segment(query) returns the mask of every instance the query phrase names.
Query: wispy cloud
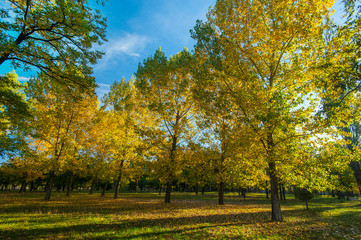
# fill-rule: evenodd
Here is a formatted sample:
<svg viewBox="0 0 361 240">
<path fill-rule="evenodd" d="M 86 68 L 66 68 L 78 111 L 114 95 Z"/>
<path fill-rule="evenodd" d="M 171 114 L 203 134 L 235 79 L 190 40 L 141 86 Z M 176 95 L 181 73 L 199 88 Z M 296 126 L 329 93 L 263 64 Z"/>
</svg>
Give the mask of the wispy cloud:
<svg viewBox="0 0 361 240">
<path fill-rule="evenodd" d="M 125 58 L 129 57 L 138 58 L 146 46 L 148 39 L 146 36 L 142 36 L 137 34 L 130 34 L 128 33 L 124 36 L 111 38 L 107 43 L 103 45 L 102 51 L 104 51 L 105 55 L 102 59 L 99 64 L 94 67 L 98 70 L 103 69 L 110 67 L 112 67 L 117 63 Z"/>
<path fill-rule="evenodd" d="M 22 82 L 26 82 L 31 79 L 29 78 L 31 77 L 26 77 L 20 76 L 19 75 L 18 80 Z"/>
<path fill-rule="evenodd" d="M 108 84 L 102 83 L 97 83 L 98 87 L 96 90 L 96 94 L 97 93 L 99 99 L 103 98 L 104 95 L 110 91 L 110 86 L 112 85 Z"/>
</svg>

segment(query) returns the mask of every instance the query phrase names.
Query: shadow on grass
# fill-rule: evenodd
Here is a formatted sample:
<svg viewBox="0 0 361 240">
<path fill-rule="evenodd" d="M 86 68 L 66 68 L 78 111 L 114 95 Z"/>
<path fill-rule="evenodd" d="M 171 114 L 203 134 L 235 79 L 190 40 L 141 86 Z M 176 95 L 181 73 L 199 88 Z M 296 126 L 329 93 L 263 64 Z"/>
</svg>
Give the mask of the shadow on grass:
<svg viewBox="0 0 361 240">
<path fill-rule="evenodd" d="M 66 238 L 71 239 L 75 238 L 86 239 L 148 239 L 158 237 L 173 239 L 185 238 L 202 239 L 212 238 L 212 234 L 208 232 L 214 229 L 221 230 L 225 228 L 248 226 L 255 231 L 263 230 L 265 228 L 269 230 L 278 231 L 279 236 L 289 239 L 307 239 L 309 235 L 316 239 L 323 239 L 320 234 L 325 230 L 313 228 L 314 221 L 311 218 L 298 224 L 303 226 L 290 235 L 282 229 L 289 229 L 294 227 L 295 223 L 291 222 L 286 222 L 278 224 L 274 224 L 270 222 L 270 212 L 258 212 L 256 213 L 222 214 L 203 216 L 179 217 L 170 217 L 150 219 L 146 219 L 142 218 L 122 221 L 118 223 L 80 224 L 62 227 L 47 228 L 41 229 L 19 229 L 15 231 L 10 229 L 0 231 L 0 239 L 36 239 L 47 238 L 51 239 Z M 244 239 L 244 232 L 238 232 L 236 236 L 228 238 L 240 239 Z M 283 211 L 287 215 L 297 214 L 298 210 Z"/>
<path fill-rule="evenodd" d="M 203 216 L 181 217 L 171 217 L 152 219 L 142 219 L 126 220 L 119 223 L 111 224 L 81 224 L 63 227 L 58 227 L 43 229 L 19 229 L 15 231 L 10 229 L 0 231 L 0 238 L 7 239 L 24 239 L 57 238 L 58 236 L 62 236 L 70 238 L 74 235 L 80 236 L 87 234 L 86 239 L 110 239 L 109 232 L 116 232 L 118 235 L 117 239 L 127 239 L 136 238 L 145 239 L 156 236 L 163 235 L 183 234 L 198 236 L 206 234 L 201 230 L 207 228 L 237 226 L 241 225 L 269 223 L 270 221 L 270 212 L 258 212 L 256 213 L 224 214 Z M 93 231 L 94 233 L 94 237 L 90 236 Z M 103 236 L 98 234 L 103 232 Z"/>
</svg>

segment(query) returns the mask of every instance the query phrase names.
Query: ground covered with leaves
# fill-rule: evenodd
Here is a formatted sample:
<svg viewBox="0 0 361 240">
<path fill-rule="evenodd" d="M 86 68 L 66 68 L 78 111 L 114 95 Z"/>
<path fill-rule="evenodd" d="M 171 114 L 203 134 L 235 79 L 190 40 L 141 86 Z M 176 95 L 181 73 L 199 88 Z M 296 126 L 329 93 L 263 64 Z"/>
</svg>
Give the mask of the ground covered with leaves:
<svg viewBox="0 0 361 240">
<path fill-rule="evenodd" d="M 311 201 L 310 210 L 306 211 L 303 203 L 290 197 L 282 202 L 284 221 L 280 223 L 271 222 L 270 203 L 263 194 L 250 194 L 245 201 L 236 194 L 226 194 L 226 205 L 220 206 L 216 205 L 217 197 L 215 193 L 196 196 L 191 193 L 174 193 L 172 204 L 164 204 L 162 197 L 155 193 L 147 193 L 121 194 L 119 199 L 114 200 L 111 193 L 101 198 L 99 194 L 75 193 L 70 197 L 65 197 L 63 193 L 54 193 L 52 200 L 47 202 L 43 201 L 44 192 L 26 193 L 21 195 L 14 192 L 0 192 L 0 239 L 361 239 L 361 202 L 357 200 L 339 200 L 329 197 L 319 197 Z"/>
</svg>

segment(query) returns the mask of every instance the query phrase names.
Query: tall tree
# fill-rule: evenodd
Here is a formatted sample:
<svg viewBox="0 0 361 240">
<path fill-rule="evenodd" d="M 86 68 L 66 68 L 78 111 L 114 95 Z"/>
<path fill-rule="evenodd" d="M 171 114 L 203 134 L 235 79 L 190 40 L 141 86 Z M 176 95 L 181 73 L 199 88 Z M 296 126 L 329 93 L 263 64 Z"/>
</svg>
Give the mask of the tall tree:
<svg viewBox="0 0 361 240">
<path fill-rule="evenodd" d="M 191 135 L 191 113 L 193 106 L 191 91 L 192 81 L 190 71 L 193 61 L 193 57 L 186 49 L 172 57 L 168 59 L 159 48 L 152 57 L 150 57 L 140 64 L 136 73 L 136 85 L 140 92 L 144 98 L 148 108 L 156 119 L 156 122 L 160 124 L 158 128 L 158 146 L 163 153 L 162 156 L 167 155 L 165 159 L 166 177 L 166 188 L 165 203 L 170 203 L 171 195 L 172 183 L 176 176 L 176 168 L 179 156 L 177 152 L 179 145 Z"/>
<path fill-rule="evenodd" d="M 146 114 L 138 101 L 138 94 L 134 84 L 134 79 L 132 79 L 127 82 L 123 79 L 119 82 L 115 82 L 111 87 L 111 91 L 105 95 L 104 100 L 105 106 L 110 108 L 107 134 L 112 146 L 112 159 L 111 164 L 116 174 L 116 185 L 114 199 L 118 198 L 118 193 L 121 182 L 124 180 L 125 173 L 129 172 L 131 166 L 135 166 L 134 163 L 138 161 L 141 154 L 141 149 L 144 144 L 141 140 L 140 131 L 142 127 L 147 126 Z"/>
<path fill-rule="evenodd" d="M 361 34 L 360 30 L 361 18 L 361 11 L 359 7 L 360 1 L 352 0 L 344 0 L 346 15 L 345 23 L 335 26 L 328 31 L 327 38 L 325 56 L 320 64 L 322 68 L 327 69 L 327 76 L 321 79 L 320 84 L 323 84 L 324 90 L 322 97 L 322 107 L 319 113 L 327 117 L 329 121 L 341 122 L 336 126 L 340 128 L 342 137 L 347 141 L 347 148 L 352 152 L 354 156 L 350 166 L 353 172 L 361 194 L 361 164 L 360 149 L 359 145 L 360 141 L 360 119 L 361 111 L 359 98 L 361 87 L 361 68 L 360 59 L 361 55 L 360 46 Z"/>
<path fill-rule="evenodd" d="M 72 0 L 60 0 L 56 1 L 46 0 L 11 0 L 1 5 L 0 12 L 1 23 L 0 28 L 0 65 L 9 60 L 14 67 L 18 67 L 23 66 L 27 71 L 33 66 L 53 79 L 67 85 L 72 85 L 76 84 L 84 87 L 88 87 L 94 84 L 94 79 L 87 77 L 92 73 L 91 64 L 95 64 L 97 60 L 102 56 L 102 52 L 93 49 L 93 45 L 102 43 L 105 39 L 105 18 L 101 17 L 100 11 L 91 9 L 86 1 Z"/>
<path fill-rule="evenodd" d="M 45 200 L 50 200 L 52 188 L 56 174 L 61 171 L 66 164 L 66 160 L 70 158 L 64 156 L 64 152 L 72 150 L 71 146 L 74 140 L 73 134 L 75 122 L 83 117 L 81 110 L 87 108 L 83 106 L 94 102 L 88 99 L 92 97 L 85 94 L 79 94 L 78 88 L 74 88 L 70 91 L 65 89 L 63 85 L 52 82 L 46 75 L 40 75 L 40 78 L 30 80 L 27 92 L 28 96 L 32 98 L 34 102 L 34 118 L 29 123 L 34 129 L 32 133 L 33 137 L 45 147 L 46 164 L 49 175 L 49 180 L 46 193 Z"/>
<path fill-rule="evenodd" d="M 311 95 L 319 92 L 312 80 L 315 79 L 316 71 L 313 67 L 319 56 L 319 43 L 322 39 L 325 23 L 329 16 L 333 1 L 293 1 L 283 0 L 279 1 L 271 0 L 263 1 L 239 0 L 218 0 L 214 8 L 209 10 L 207 23 L 198 22 L 192 34 L 197 41 L 196 48 L 196 57 L 199 63 L 195 77 L 202 88 L 225 93 L 212 95 L 230 99 L 242 122 L 253 136 L 250 140 L 263 146 L 263 155 L 266 160 L 271 186 L 272 221 L 282 221 L 280 202 L 278 194 L 278 186 L 280 177 L 279 168 L 283 164 L 285 146 L 290 139 L 306 140 L 316 126 L 316 119 L 312 114 L 316 107 L 317 98 Z M 309 104 L 303 104 L 307 100 Z"/>
<path fill-rule="evenodd" d="M 24 85 L 18 82 L 18 77 L 15 72 L 11 72 L 0 77 L 0 156 L 4 156 L 5 153 L 14 153 L 20 150 L 20 149 L 24 144 L 24 140 L 22 132 L 25 130 L 24 120 L 26 117 L 30 117 L 30 102 L 26 100 L 26 97 L 24 93 Z"/>
</svg>

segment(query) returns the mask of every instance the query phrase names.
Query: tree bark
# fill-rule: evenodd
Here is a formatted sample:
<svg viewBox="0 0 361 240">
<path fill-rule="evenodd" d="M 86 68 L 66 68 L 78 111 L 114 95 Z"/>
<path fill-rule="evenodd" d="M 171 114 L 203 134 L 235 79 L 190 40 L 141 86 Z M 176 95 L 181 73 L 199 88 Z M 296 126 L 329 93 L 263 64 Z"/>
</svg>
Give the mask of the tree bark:
<svg viewBox="0 0 361 240">
<path fill-rule="evenodd" d="M 165 199 L 165 203 L 170 203 L 171 201 L 171 190 L 172 184 L 169 180 L 166 185 L 166 192 Z"/>
<path fill-rule="evenodd" d="M 51 196 L 51 192 L 52 190 L 53 184 L 55 177 L 55 171 L 53 170 L 52 172 L 51 170 L 50 177 L 46 191 L 46 194 L 44 200 L 46 201 L 50 200 Z"/>
<path fill-rule="evenodd" d="M 282 184 L 282 185 L 283 199 L 286 200 L 285 186 Z"/>
<path fill-rule="evenodd" d="M 267 187 L 266 190 L 266 199 L 269 199 L 269 191 Z"/>
<path fill-rule="evenodd" d="M 195 187 L 195 194 L 198 195 L 199 189 L 199 184 L 197 183 Z"/>
<path fill-rule="evenodd" d="M 278 193 L 278 179 L 276 175 L 275 163 L 272 161 L 270 162 L 269 163 L 269 172 L 270 176 L 271 192 L 272 215 L 272 221 L 282 222 L 282 216 L 280 204 L 280 201 Z"/>
<path fill-rule="evenodd" d="M 220 205 L 224 205 L 224 183 L 222 180 L 219 184 L 218 195 L 218 204 Z"/>
<path fill-rule="evenodd" d="M 121 180 L 122 175 L 123 174 L 119 173 L 118 178 L 116 182 L 115 192 L 114 195 L 114 199 L 117 199 L 118 197 L 119 188 Z"/>
<path fill-rule="evenodd" d="M 31 180 L 30 187 L 30 191 L 35 191 L 35 186 L 33 185 L 35 185 L 33 180 L 32 182 Z"/>
<path fill-rule="evenodd" d="M 22 193 L 26 191 L 26 187 L 27 183 L 26 180 L 23 180 L 21 186 L 19 190 L 19 193 Z"/>
<path fill-rule="evenodd" d="M 114 196 L 114 199 L 117 199 L 118 198 L 118 194 L 121 181 L 122 176 L 122 172 L 124 163 L 124 160 L 122 160 L 120 165 L 120 169 L 118 177 L 116 184 Z"/>
<path fill-rule="evenodd" d="M 97 177 L 93 177 L 95 178 L 92 180 L 89 194 L 93 194 L 95 184 L 97 181 Z"/>
<path fill-rule="evenodd" d="M 203 186 L 201 190 L 202 190 L 202 193 L 200 194 L 204 195 L 205 193 L 205 186 Z"/>
<path fill-rule="evenodd" d="M 70 176 L 68 182 L 67 191 L 66 196 L 70 196 L 70 194 L 73 178 L 73 171 L 71 171 Z"/>
<path fill-rule="evenodd" d="M 105 196 L 105 194 L 107 187 L 108 182 L 105 182 L 103 186 L 101 197 Z"/>
</svg>

